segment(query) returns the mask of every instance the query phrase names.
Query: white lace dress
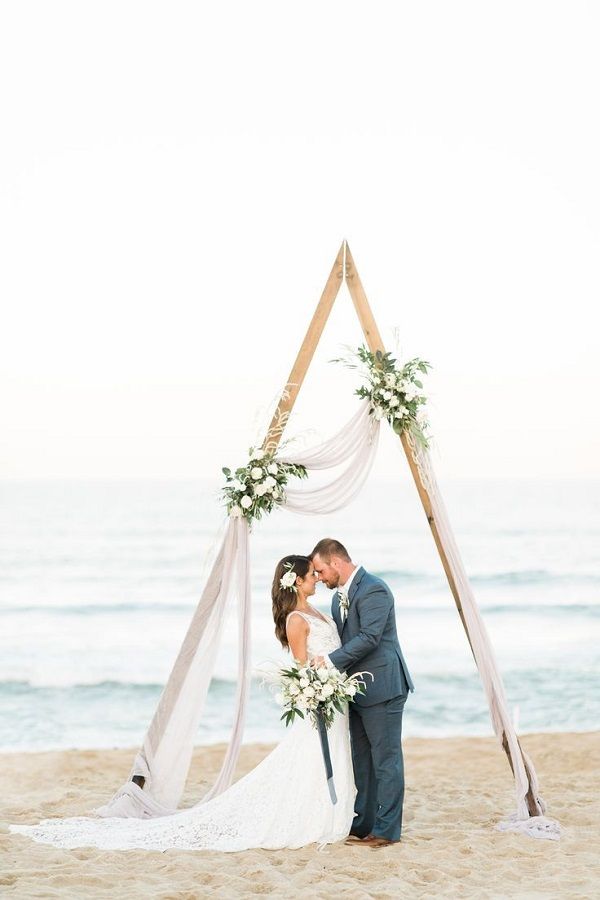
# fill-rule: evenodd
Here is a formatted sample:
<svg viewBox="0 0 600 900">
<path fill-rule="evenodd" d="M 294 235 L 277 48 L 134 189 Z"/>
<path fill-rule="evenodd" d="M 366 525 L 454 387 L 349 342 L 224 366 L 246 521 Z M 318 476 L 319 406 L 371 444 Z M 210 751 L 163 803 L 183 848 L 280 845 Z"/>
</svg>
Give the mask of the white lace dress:
<svg viewBox="0 0 600 900">
<path fill-rule="evenodd" d="M 293 849 L 314 843 L 323 844 L 341 840 L 348 834 L 354 815 L 355 786 L 353 776 L 347 715 L 337 715 L 328 733 L 338 804 L 332 804 L 327 785 L 318 732 L 307 720 L 296 720 L 283 740 L 257 767 L 222 794 L 207 802 L 169 816 L 150 820 L 111 818 L 102 819 L 88 818 L 48 819 L 32 826 L 14 825 L 10 830 L 23 834 L 37 841 L 64 848 L 93 846 L 105 849 L 142 849 L 162 851 L 170 849 L 199 849 L 232 852 L 253 848 L 276 849 L 288 848 Z M 302 614 L 309 624 L 308 656 L 324 655 L 341 646 L 336 627 L 332 618 L 322 619 Z"/>
</svg>

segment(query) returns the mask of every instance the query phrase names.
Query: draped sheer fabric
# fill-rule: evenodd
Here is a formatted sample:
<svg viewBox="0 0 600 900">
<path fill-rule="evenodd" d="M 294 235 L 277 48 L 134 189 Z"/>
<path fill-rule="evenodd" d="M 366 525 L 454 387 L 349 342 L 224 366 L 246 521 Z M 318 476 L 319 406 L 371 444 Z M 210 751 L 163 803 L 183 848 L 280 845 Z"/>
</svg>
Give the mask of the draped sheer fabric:
<svg viewBox="0 0 600 900">
<path fill-rule="evenodd" d="M 227 602 L 235 597 L 239 607 L 239 658 L 238 685 L 233 731 L 219 775 L 201 803 L 222 793 L 231 784 L 241 744 L 250 683 L 251 605 L 249 569 L 249 529 L 245 518 L 231 518 L 199 603 L 130 776 L 142 775 L 146 780 L 143 790 L 129 780 L 106 805 L 95 811 L 99 816 L 151 818 L 171 814 L 180 802 L 191 759 L 193 743 L 212 678 Z M 447 554 L 452 575 L 460 600 L 475 660 L 481 676 L 496 736 L 508 742 L 514 766 L 517 806 L 514 817 L 498 827 L 526 832 L 532 836 L 557 839 L 560 826 L 544 817 L 544 802 L 539 796 L 534 766 L 523 752 L 510 719 L 504 689 L 491 645 L 466 575 L 427 451 L 411 442 L 412 452 L 432 502 L 433 514 Z M 284 509 L 307 516 L 328 513 L 346 506 L 358 494 L 370 472 L 377 448 L 380 424 L 370 413 L 369 402 L 365 400 L 350 421 L 335 435 L 316 447 L 280 459 L 305 465 L 309 472 L 345 467 L 328 482 L 315 488 L 287 488 Z M 525 799 L 531 783 L 540 815 L 530 817 Z"/>
<path fill-rule="evenodd" d="M 129 779 L 108 803 L 95 811 L 98 816 L 151 818 L 168 815 L 175 811 L 181 799 L 191 760 L 194 739 L 203 712 L 219 646 L 226 605 L 230 600 L 237 599 L 239 611 L 239 654 L 238 683 L 233 731 L 219 775 L 201 802 L 205 802 L 223 792 L 231 784 L 241 745 L 250 684 L 251 604 L 249 569 L 249 529 L 246 519 L 230 517 L 223 540 L 203 592 L 141 748 L 136 757 L 130 776 L 141 775 L 146 779 L 143 790 Z M 295 455 L 293 462 L 305 464 L 308 471 L 325 470 L 347 464 L 343 472 L 317 490 L 287 490 L 286 507 L 292 511 L 315 515 L 341 508 L 357 495 L 369 473 L 374 459 L 380 424 L 370 416 L 366 400 L 349 422 L 334 436 L 318 446 Z"/>
<path fill-rule="evenodd" d="M 520 831 L 535 837 L 558 839 L 561 833 L 558 823 L 545 817 L 545 804 L 539 793 L 539 785 L 533 764 L 520 745 L 510 716 L 502 679 L 497 664 L 495 654 L 464 568 L 428 453 L 409 437 L 412 453 L 431 502 L 433 516 L 449 563 L 452 578 L 458 594 L 471 648 L 482 682 L 489 708 L 493 729 L 501 744 L 506 740 L 510 751 L 515 781 L 517 808 L 513 816 L 497 825 L 500 830 Z M 530 816 L 527 799 L 530 785 L 539 815 Z"/>
</svg>

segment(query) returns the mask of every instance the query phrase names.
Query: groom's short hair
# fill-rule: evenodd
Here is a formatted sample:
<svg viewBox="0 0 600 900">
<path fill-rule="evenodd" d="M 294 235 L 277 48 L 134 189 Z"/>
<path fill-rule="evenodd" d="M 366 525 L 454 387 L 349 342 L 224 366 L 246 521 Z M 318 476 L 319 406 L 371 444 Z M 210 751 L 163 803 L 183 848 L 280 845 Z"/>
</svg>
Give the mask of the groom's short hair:
<svg viewBox="0 0 600 900">
<path fill-rule="evenodd" d="M 326 563 L 330 560 L 332 556 L 337 556 L 346 561 L 350 562 L 351 558 L 343 544 L 336 539 L 326 538 L 319 541 L 314 548 L 310 555 L 311 559 L 318 554 Z"/>
</svg>

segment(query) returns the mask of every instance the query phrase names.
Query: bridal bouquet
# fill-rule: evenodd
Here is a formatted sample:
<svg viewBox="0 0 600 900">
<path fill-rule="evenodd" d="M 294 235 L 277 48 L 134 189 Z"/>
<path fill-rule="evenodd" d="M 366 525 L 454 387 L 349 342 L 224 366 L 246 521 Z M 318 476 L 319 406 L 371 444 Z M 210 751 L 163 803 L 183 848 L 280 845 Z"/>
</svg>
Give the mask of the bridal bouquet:
<svg viewBox="0 0 600 900">
<path fill-rule="evenodd" d="M 328 729 L 334 720 L 336 712 L 343 713 L 349 702 L 353 701 L 356 695 L 365 693 L 366 689 L 362 676 L 369 673 L 359 673 L 349 676 L 342 674 L 335 668 L 303 666 L 294 663 L 291 667 L 279 669 L 278 677 L 280 690 L 276 698 L 285 709 L 280 719 L 285 719 L 286 726 L 292 723 L 297 715 L 302 719 L 308 714 L 314 727 L 318 727 L 320 718 Z"/>
</svg>

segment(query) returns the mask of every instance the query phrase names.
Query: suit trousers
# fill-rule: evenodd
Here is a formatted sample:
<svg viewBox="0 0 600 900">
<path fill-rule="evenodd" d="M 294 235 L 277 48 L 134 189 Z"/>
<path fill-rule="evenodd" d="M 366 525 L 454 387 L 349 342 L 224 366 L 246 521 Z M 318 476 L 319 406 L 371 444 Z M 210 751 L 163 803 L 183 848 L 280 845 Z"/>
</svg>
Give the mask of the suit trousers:
<svg viewBox="0 0 600 900">
<path fill-rule="evenodd" d="M 352 832 L 362 836 L 371 834 L 394 841 L 399 840 L 401 835 L 404 792 L 404 769 L 401 742 L 403 709 L 408 695 L 403 694 L 384 702 L 368 706 L 351 705 L 350 725 L 352 756 L 357 792 Z"/>
</svg>

